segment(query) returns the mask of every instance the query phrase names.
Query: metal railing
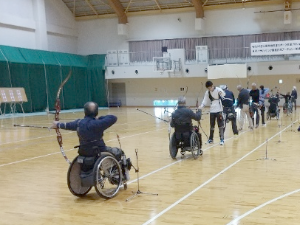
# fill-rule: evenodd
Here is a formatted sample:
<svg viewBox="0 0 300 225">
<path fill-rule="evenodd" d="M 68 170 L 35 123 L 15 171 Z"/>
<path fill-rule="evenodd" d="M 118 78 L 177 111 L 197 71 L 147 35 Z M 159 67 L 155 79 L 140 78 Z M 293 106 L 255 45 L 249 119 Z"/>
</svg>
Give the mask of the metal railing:
<svg viewBox="0 0 300 225">
<path fill-rule="evenodd" d="M 281 55 L 259 56 L 251 56 L 251 52 L 250 47 L 246 47 L 242 48 L 236 48 L 208 49 L 208 60 L 209 64 L 239 63 L 258 62 L 277 61 L 296 60 L 300 60 L 300 55 Z M 114 63 L 109 62 L 106 59 L 106 66 L 122 66 L 151 65 L 155 66 L 155 62 L 153 61 L 153 57 L 162 57 L 163 55 L 161 51 L 144 51 L 140 52 L 131 52 L 123 54 L 121 53 L 115 53 L 118 54 L 114 57 L 106 57 L 112 59 L 113 58 L 115 59 Z M 185 62 L 182 58 L 182 64 L 199 64 L 196 60 L 196 49 L 185 49 Z"/>
</svg>

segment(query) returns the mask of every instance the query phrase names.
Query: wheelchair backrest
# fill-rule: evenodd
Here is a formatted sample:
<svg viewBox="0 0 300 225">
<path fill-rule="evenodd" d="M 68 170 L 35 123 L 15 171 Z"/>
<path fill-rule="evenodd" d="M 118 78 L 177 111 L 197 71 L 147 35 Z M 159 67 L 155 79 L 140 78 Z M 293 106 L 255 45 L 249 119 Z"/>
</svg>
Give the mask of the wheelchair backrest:
<svg viewBox="0 0 300 225">
<path fill-rule="evenodd" d="M 176 124 L 175 122 L 175 126 L 174 129 L 175 127 L 175 132 L 178 132 L 183 133 L 191 131 L 192 127 L 192 125 L 190 124 Z"/>
</svg>

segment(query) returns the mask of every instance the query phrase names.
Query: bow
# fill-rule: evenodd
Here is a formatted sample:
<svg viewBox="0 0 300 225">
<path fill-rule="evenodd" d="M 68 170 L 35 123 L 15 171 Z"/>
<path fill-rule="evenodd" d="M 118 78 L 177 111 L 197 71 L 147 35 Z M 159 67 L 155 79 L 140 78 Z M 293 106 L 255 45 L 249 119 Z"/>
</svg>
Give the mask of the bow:
<svg viewBox="0 0 300 225">
<path fill-rule="evenodd" d="M 59 121 L 59 113 L 61 109 L 60 102 L 60 97 L 59 99 L 60 93 L 63 87 L 70 77 L 71 77 L 72 72 L 71 69 L 68 75 L 65 79 L 60 85 L 58 89 L 57 96 L 56 94 L 55 111 L 55 121 Z M 60 147 L 60 150 L 63 156 L 68 163 L 71 164 L 71 162 L 67 157 L 65 154 L 63 147 L 62 136 L 60 132 L 58 126 L 55 130 L 57 135 L 57 140 Z"/>
</svg>

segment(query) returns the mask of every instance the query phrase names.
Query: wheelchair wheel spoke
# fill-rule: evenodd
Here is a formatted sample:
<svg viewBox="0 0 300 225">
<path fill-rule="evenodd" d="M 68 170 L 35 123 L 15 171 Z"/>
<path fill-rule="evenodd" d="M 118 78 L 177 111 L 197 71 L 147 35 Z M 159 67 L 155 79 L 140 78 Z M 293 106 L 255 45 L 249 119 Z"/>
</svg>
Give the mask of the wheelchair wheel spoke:
<svg viewBox="0 0 300 225">
<path fill-rule="evenodd" d="M 106 198 L 110 198 L 114 197 L 117 193 L 121 185 L 121 169 L 119 163 L 116 159 L 111 156 L 104 156 L 106 157 L 102 157 L 99 163 L 96 177 L 97 184 L 96 182 L 95 188 L 98 194 Z M 100 179 L 103 178 L 102 180 Z"/>
</svg>

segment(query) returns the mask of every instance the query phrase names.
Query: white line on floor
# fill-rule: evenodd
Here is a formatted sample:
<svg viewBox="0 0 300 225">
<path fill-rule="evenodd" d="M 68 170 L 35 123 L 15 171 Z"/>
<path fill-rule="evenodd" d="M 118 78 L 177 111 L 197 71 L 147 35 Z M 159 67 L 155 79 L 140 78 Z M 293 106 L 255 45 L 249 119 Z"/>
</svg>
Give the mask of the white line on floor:
<svg viewBox="0 0 300 225">
<path fill-rule="evenodd" d="M 224 169 L 196 188 L 192 191 L 187 194 L 159 213 L 153 217 L 149 220 L 144 223 L 143 224 L 143 225 L 147 225 L 151 223 L 164 214 L 177 205 L 199 190 L 206 185 L 215 179 L 242 160 L 254 152 L 261 147 L 267 142 L 265 140 L 264 142 L 251 151 Z M 288 128 L 291 124 L 281 131 L 278 132 L 270 138 L 267 140 L 271 140 L 275 137 L 281 132 Z"/>
<path fill-rule="evenodd" d="M 299 192 L 300 192 L 300 189 L 296 189 L 298 190 L 295 190 L 291 192 L 285 194 L 273 199 L 266 202 L 258 206 L 236 218 L 227 224 L 228 225 L 236 225 L 238 221 L 242 219 L 252 213 L 262 208 L 267 205 L 272 203 L 283 198 L 296 193 Z"/>
</svg>

